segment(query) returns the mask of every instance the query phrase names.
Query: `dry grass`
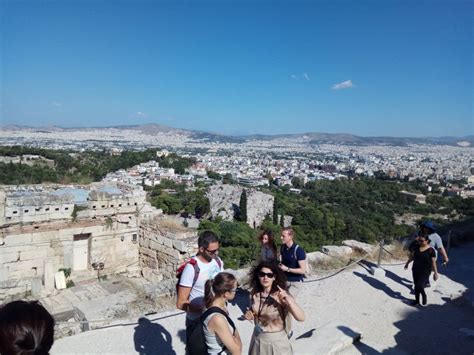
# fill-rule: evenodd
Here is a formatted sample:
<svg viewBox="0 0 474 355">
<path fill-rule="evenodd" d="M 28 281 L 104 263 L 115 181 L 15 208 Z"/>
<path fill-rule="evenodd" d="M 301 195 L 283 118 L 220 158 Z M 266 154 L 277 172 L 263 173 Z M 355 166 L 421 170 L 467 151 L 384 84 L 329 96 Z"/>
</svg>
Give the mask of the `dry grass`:
<svg viewBox="0 0 474 355">
<path fill-rule="evenodd" d="M 157 219 L 156 218 L 155 223 L 157 223 L 160 228 L 171 230 L 175 230 L 184 231 L 189 230 L 184 225 L 177 220 L 173 218 L 164 218 Z"/>
</svg>

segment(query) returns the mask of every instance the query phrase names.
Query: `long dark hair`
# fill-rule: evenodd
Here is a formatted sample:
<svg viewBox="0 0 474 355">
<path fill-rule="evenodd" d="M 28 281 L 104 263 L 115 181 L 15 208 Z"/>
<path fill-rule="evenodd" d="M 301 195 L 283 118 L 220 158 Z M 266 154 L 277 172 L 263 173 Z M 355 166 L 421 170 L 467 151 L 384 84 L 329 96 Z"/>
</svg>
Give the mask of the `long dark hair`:
<svg viewBox="0 0 474 355">
<path fill-rule="evenodd" d="M 274 274 L 274 280 L 272 284 L 271 293 L 278 291 L 278 286 L 285 290 L 288 290 L 287 283 L 287 278 L 283 271 L 279 268 L 277 263 L 274 261 L 261 261 L 252 268 L 249 273 L 249 282 L 251 289 L 251 294 L 253 295 L 263 291 L 263 287 L 260 282 L 259 277 L 259 273 L 263 268 L 267 268 L 271 270 Z"/>
<path fill-rule="evenodd" d="M 36 301 L 15 301 L 5 305 L 0 308 L 0 354 L 11 355 L 9 354 L 48 355 L 54 340 L 54 319 L 46 309 L 41 304 Z"/>
<path fill-rule="evenodd" d="M 266 230 L 262 232 L 259 237 L 259 240 L 263 247 L 263 236 L 266 235 L 267 235 L 268 239 L 268 243 L 267 243 L 273 252 L 275 257 L 277 256 L 277 248 L 274 239 L 273 232 L 270 230 Z"/>
<path fill-rule="evenodd" d="M 226 292 L 231 291 L 235 286 L 236 280 L 235 276 L 230 273 L 226 272 L 221 272 L 213 279 L 207 280 L 205 284 L 205 300 L 206 308 L 209 308 L 217 297 L 222 296 Z"/>
</svg>

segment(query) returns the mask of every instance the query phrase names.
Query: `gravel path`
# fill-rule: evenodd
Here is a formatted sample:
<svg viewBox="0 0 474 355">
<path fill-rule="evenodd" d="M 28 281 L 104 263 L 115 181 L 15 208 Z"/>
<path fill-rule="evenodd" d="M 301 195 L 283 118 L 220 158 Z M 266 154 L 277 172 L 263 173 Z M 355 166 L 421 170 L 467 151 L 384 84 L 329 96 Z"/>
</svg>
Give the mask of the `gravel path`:
<svg viewBox="0 0 474 355">
<path fill-rule="evenodd" d="M 367 270 L 370 264 L 358 266 L 325 280 L 305 283 L 297 301 L 305 308 L 307 320 L 303 323 L 294 323 L 295 338 L 302 336 L 317 339 L 318 328 L 335 321 L 343 331 L 357 330 L 363 334 L 362 343 L 345 350 L 341 354 L 443 354 L 470 355 L 474 354 L 474 283 L 474 243 L 451 250 L 449 267 L 440 267 L 441 279 L 427 290 L 429 304 L 425 307 L 413 307 L 408 304 L 413 298 L 411 291 L 411 270 L 403 270 L 403 265 L 384 266 L 387 276 L 380 280 L 373 278 Z M 157 354 L 161 355 L 184 354 L 183 332 L 184 324 L 184 313 L 172 311 L 146 317 L 137 324 L 137 319 L 70 337 L 57 340 L 50 354 Z M 244 343 L 244 354 L 247 353 L 252 326 L 248 321 L 238 320 L 236 323 Z M 232 319 L 238 318 L 246 306 L 246 296 L 242 291 L 234 305 L 230 306 Z"/>
</svg>

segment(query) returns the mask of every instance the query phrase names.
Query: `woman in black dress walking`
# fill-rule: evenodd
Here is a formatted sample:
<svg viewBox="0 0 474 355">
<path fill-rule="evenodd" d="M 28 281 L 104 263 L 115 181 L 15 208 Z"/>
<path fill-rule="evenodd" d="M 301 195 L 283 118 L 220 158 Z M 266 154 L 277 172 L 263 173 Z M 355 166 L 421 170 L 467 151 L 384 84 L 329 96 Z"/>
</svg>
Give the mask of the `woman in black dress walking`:
<svg viewBox="0 0 474 355">
<path fill-rule="evenodd" d="M 414 305 L 419 305 L 420 297 L 421 294 L 423 306 L 427 304 L 427 296 L 424 289 L 428 283 L 431 272 L 434 271 L 434 280 L 438 280 L 438 275 L 436 263 L 436 254 L 433 248 L 429 246 L 430 241 L 427 235 L 420 235 L 417 237 L 418 245 L 414 247 L 404 268 L 407 269 L 410 262 L 413 261 L 413 265 L 412 269 L 414 285 L 415 297 Z"/>
</svg>

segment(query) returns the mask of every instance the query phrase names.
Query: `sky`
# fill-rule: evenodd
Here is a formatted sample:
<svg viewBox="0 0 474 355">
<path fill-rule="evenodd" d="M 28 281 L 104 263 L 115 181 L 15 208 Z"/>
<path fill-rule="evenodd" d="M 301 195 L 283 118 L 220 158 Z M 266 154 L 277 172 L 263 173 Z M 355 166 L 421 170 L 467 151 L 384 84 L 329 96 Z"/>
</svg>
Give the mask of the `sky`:
<svg viewBox="0 0 474 355">
<path fill-rule="evenodd" d="M 275 134 L 313 132 L 347 133 L 365 136 L 419 137 L 424 136 L 464 136 L 473 134 L 473 2 L 456 0 L 312 1 L 71 1 L 18 1 L 0 0 L 0 125 L 57 126 L 66 127 L 105 126 L 156 123 L 173 127 L 230 134 Z"/>
</svg>

